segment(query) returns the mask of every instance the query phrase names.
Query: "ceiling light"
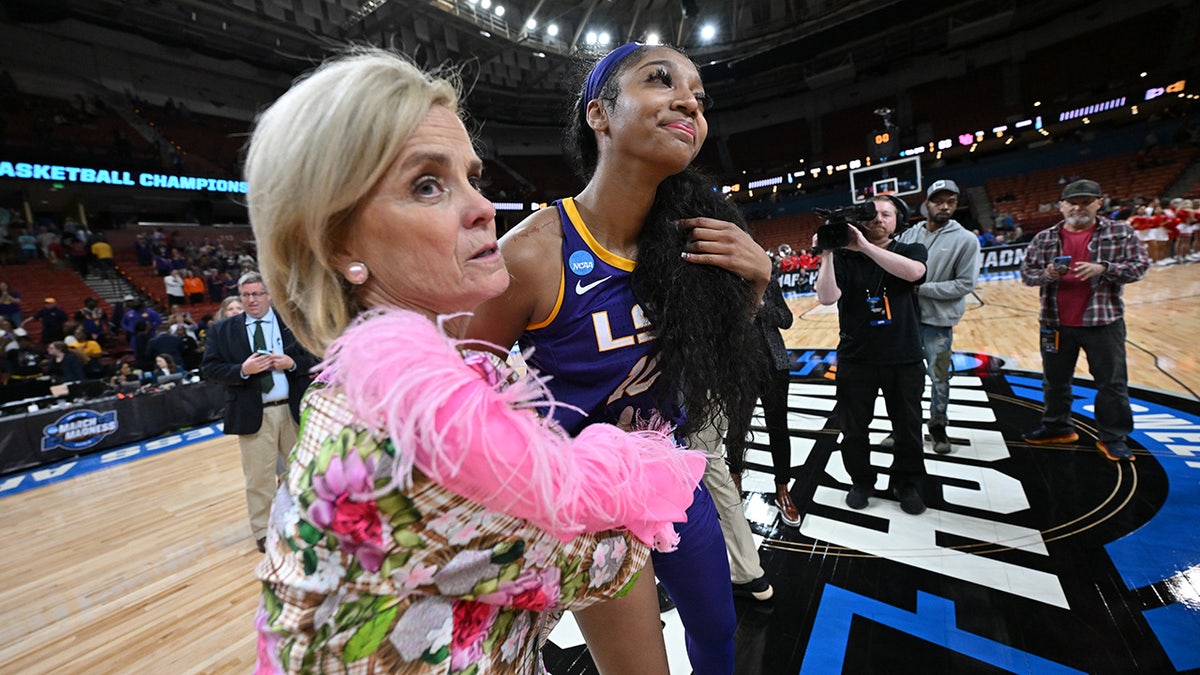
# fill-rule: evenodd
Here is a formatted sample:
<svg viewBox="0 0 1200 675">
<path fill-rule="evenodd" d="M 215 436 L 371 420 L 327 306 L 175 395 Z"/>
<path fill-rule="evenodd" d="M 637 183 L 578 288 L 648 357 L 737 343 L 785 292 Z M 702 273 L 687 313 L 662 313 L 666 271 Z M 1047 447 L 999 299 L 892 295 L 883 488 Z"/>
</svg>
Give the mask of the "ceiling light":
<svg viewBox="0 0 1200 675">
<path fill-rule="evenodd" d="M 549 36 L 553 37 L 558 35 L 559 31 L 558 25 L 553 23 L 548 25 L 546 31 Z"/>
<path fill-rule="evenodd" d="M 537 21 L 533 18 L 529 18 L 525 23 L 526 30 L 532 31 L 536 29 L 537 25 Z"/>
<path fill-rule="evenodd" d="M 716 34 L 716 29 L 714 25 L 710 24 L 706 24 L 701 28 L 700 35 L 703 41 L 709 41 L 713 40 Z"/>
<path fill-rule="evenodd" d="M 608 45 L 611 41 L 611 37 L 608 32 L 601 32 L 598 37 L 599 44 L 603 46 Z"/>
<path fill-rule="evenodd" d="M 646 35 L 645 39 L 645 43 L 649 45 L 657 45 L 661 44 L 661 39 L 657 32 L 651 32 Z"/>
<path fill-rule="evenodd" d="M 588 31 L 585 36 L 585 43 L 589 45 L 596 45 L 598 38 L 597 34 L 593 31 Z"/>
<path fill-rule="evenodd" d="M 480 6 L 484 9 L 489 9 L 491 6 L 491 0 L 480 0 Z"/>
<path fill-rule="evenodd" d="M 505 8 L 501 5 L 497 5 L 494 10 L 495 16 L 502 17 L 505 13 Z"/>
</svg>

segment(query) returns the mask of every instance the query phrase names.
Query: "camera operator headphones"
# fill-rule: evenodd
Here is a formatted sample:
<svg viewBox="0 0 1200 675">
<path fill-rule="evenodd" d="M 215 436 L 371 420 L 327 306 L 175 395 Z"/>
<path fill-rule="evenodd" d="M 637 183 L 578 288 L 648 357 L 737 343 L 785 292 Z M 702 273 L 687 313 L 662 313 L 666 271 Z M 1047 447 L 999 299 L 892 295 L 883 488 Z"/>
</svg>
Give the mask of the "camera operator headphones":
<svg viewBox="0 0 1200 675">
<path fill-rule="evenodd" d="M 894 195 L 888 194 L 886 197 L 891 201 L 895 208 L 897 216 L 896 221 L 896 227 L 893 238 L 909 227 L 909 221 L 910 209 L 906 202 Z"/>
</svg>

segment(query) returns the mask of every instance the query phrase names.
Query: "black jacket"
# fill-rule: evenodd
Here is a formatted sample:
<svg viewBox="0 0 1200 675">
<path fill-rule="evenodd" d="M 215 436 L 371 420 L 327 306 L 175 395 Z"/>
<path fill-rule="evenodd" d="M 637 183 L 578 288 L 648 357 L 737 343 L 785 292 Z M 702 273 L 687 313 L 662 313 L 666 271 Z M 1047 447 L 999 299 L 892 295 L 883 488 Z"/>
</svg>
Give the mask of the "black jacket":
<svg viewBox="0 0 1200 675">
<path fill-rule="evenodd" d="M 271 375 L 265 371 L 245 379 L 241 378 L 241 365 L 252 351 L 246 328 L 247 314 L 241 314 L 219 321 L 208 328 L 205 351 L 201 364 L 202 378 L 226 385 L 224 433 L 238 435 L 257 433 L 262 423 L 263 407 L 260 380 Z M 309 372 L 318 360 L 300 345 L 276 312 L 275 318 L 279 326 L 285 353 L 296 362 L 295 370 L 285 372 L 289 387 L 289 408 L 294 419 L 299 422 L 300 401 L 310 381 Z"/>
</svg>

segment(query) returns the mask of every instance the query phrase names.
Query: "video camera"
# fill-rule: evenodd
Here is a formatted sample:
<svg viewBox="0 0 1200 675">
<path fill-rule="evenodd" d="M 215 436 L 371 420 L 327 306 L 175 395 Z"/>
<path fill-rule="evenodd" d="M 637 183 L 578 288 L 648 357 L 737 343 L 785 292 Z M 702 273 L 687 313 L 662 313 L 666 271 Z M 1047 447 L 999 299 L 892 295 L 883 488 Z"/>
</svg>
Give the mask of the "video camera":
<svg viewBox="0 0 1200 675">
<path fill-rule="evenodd" d="M 831 209 L 814 208 L 814 212 L 823 217 L 826 222 L 817 229 L 817 247 L 821 250 L 832 250 L 842 248 L 849 244 L 851 235 L 848 228 L 853 225 L 862 229 L 861 224 L 874 220 L 877 214 L 875 204 L 872 200 L 865 203 Z"/>
</svg>

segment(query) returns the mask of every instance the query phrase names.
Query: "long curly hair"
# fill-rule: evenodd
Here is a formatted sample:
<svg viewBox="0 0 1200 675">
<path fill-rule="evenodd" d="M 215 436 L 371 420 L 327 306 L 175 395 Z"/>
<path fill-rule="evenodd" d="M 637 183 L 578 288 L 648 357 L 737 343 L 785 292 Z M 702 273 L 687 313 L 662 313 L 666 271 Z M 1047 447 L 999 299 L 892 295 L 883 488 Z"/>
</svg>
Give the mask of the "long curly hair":
<svg viewBox="0 0 1200 675">
<path fill-rule="evenodd" d="M 758 302 L 751 283 L 722 268 L 685 262 L 681 256 L 690 234 L 677 223 L 682 218 L 707 217 L 729 221 L 746 230 L 744 217 L 699 170 L 689 167 L 661 182 L 638 238 L 637 266 L 631 276 L 634 294 L 654 328 L 660 347 L 661 390 L 678 398 L 659 402 L 663 411 L 681 407 L 687 416 L 678 433 L 685 437 L 724 416 L 734 437 L 745 438 L 749 422 L 740 411 L 750 410 L 758 396 L 770 363 L 754 328 L 750 311 Z M 573 104 L 565 129 L 564 143 L 579 176 L 586 181 L 593 176 L 600 155 L 595 135 L 585 120 L 586 103 L 580 95 Z M 621 73 L 638 61 L 646 49 L 660 48 L 643 46 L 626 57 L 614 70 L 601 90 L 601 103 L 611 109 L 620 93 L 618 83 Z M 576 90 L 581 91 L 588 66 Z"/>
</svg>

